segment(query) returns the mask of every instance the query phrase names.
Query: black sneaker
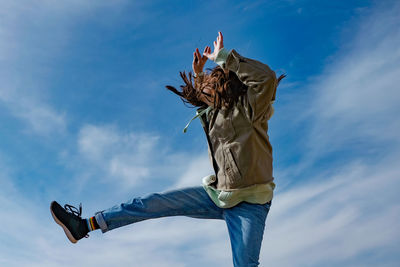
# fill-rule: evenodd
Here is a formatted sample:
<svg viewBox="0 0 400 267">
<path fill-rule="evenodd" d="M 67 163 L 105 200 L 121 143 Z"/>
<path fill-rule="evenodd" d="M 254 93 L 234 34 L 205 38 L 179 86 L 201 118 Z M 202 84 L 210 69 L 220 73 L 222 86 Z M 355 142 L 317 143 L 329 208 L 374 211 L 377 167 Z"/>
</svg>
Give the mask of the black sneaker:
<svg viewBox="0 0 400 267">
<path fill-rule="evenodd" d="M 87 224 L 85 220 L 81 218 L 82 208 L 81 204 L 79 207 L 79 211 L 77 208 L 67 204 L 63 208 L 55 201 L 53 201 L 50 206 L 50 209 L 52 216 L 56 223 L 60 225 L 63 229 L 68 238 L 72 243 L 76 243 L 76 242 L 84 237 L 88 237 L 88 228 Z"/>
</svg>

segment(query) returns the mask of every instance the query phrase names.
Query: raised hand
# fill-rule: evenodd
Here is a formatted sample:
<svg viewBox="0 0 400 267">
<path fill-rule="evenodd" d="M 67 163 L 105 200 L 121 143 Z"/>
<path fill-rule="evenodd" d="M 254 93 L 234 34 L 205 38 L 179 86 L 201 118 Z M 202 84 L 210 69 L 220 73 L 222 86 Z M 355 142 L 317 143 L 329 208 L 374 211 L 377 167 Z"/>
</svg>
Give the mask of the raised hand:
<svg viewBox="0 0 400 267">
<path fill-rule="evenodd" d="M 205 64 L 207 60 L 207 57 L 205 56 L 201 56 L 201 55 L 198 48 L 197 47 L 195 51 L 193 54 L 193 60 L 192 65 L 193 71 L 196 75 L 202 72 Z M 209 48 L 206 47 L 204 50 L 203 54 L 208 51 Z"/>
<path fill-rule="evenodd" d="M 223 37 L 221 32 L 218 32 L 217 40 L 213 42 L 214 46 L 214 50 L 211 54 L 211 49 L 208 45 L 206 48 L 204 52 L 203 51 L 203 56 L 204 56 L 211 60 L 215 61 L 216 58 L 220 50 L 224 47 L 223 42 Z"/>
</svg>

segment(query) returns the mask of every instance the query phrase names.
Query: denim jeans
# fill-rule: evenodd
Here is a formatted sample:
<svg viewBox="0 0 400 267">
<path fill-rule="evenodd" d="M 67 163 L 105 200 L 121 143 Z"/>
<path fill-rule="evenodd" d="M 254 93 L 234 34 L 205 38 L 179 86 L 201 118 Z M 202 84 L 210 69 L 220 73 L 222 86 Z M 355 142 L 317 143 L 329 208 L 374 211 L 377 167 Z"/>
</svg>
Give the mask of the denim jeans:
<svg viewBox="0 0 400 267">
<path fill-rule="evenodd" d="M 266 218 L 270 208 L 270 203 L 264 204 L 252 204 L 243 202 L 231 208 L 226 209 L 218 208 L 210 198 L 202 186 L 169 191 L 162 193 L 155 193 L 142 197 L 134 198 L 129 201 L 100 212 L 96 214 L 96 219 L 103 233 L 113 229 L 137 222 L 149 219 L 171 216 L 185 216 L 204 219 L 220 219 L 226 222 L 230 238 L 233 258 L 233 263 L 235 267 L 259 266 L 258 262 L 265 225 Z"/>
</svg>

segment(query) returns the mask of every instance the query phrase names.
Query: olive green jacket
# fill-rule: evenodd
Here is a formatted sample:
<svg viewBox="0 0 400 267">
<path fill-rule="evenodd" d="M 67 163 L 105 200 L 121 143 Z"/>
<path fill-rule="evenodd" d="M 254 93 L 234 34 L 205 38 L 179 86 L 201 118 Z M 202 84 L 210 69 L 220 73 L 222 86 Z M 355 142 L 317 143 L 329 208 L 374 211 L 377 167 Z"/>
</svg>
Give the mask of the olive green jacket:
<svg viewBox="0 0 400 267">
<path fill-rule="evenodd" d="M 258 61 L 243 57 L 234 50 L 229 52 L 225 51 L 220 52 L 216 60 L 223 68 L 233 71 L 244 84 L 248 86 L 247 94 L 241 96 L 232 109 L 218 109 L 208 108 L 206 113 L 198 109 L 198 114 L 202 113 L 200 118 L 208 140 L 209 156 L 216 175 L 214 181 L 208 185 L 222 191 L 234 191 L 261 185 L 271 184 L 273 180 L 272 165 L 272 149 L 267 132 L 268 128 L 268 120 L 272 111 L 271 103 L 275 96 L 277 84 L 276 74 L 266 65 Z M 222 62 L 218 62 L 218 58 L 223 58 Z"/>
</svg>

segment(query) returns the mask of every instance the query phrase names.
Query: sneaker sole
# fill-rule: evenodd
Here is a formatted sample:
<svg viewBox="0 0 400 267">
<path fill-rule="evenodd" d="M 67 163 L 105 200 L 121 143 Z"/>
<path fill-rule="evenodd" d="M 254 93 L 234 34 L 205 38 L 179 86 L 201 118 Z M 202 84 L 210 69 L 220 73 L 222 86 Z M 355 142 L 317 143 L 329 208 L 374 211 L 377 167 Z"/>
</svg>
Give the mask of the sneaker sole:
<svg viewBox="0 0 400 267">
<path fill-rule="evenodd" d="M 51 208 L 52 204 L 50 206 L 50 210 L 53 218 L 56 223 L 62 227 L 67 237 L 70 241 L 71 242 L 75 244 L 76 242 L 77 244 L 77 240 L 73 237 L 71 233 L 68 229 L 56 216 L 53 212 Z"/>
</svg>

